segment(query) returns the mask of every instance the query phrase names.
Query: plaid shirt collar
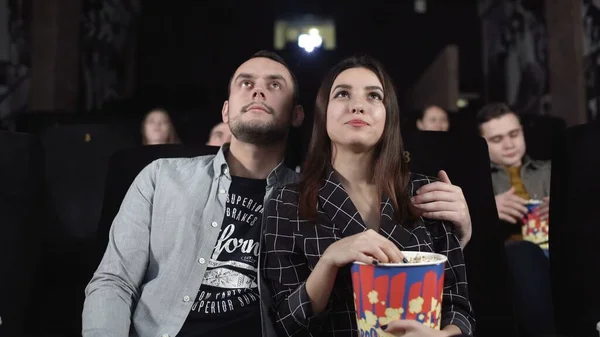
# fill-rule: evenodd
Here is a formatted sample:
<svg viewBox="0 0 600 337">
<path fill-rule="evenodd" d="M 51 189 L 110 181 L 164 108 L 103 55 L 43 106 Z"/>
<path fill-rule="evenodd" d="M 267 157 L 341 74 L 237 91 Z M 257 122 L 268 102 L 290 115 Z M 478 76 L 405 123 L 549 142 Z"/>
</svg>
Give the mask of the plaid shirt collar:
<svg viewBox="0 0 600 337">
<path fill-rule="evenodd" d="M 330 166 L 326 173 L 323 185 L 320 189 L 318 195 L 319 210 L 325 214 L 329 219 L 332 225 L 340 231 L 342 237 L 346 237 L 366 231 L 368 228 L 362 218 L 343 186 L 337 172 Z M 389 197 L 382 196 L 380 212 L 381 216 L 379 233 L 388 239 L 391 240 L 401 247 L 409 246 L 414 243 L 414 236 L 395 220 L 394 209 L 393 205 Z"/>
</svg>

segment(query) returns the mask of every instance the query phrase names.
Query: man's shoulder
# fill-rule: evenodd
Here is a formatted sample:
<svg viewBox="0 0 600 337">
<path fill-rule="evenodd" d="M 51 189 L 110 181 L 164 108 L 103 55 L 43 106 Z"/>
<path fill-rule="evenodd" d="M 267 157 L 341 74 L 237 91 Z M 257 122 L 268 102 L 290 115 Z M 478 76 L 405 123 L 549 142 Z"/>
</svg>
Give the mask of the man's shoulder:
<svg viewBox="0 0 600 337">
<path fill-rule="evenodd" d="M 532 161 L 536 166 L 541 167 L 550 167 L 551 165 L 551 161 L 549 160 L 534 160 Z"/>
<path fill-rule="evenodd" d="M 209 172 L 213 165 L 216 155 L 205 155 L 203 156 L 184 158 L 163 158 L 154 160 L 150 165 L 154 166 L 160 171 L 159 175 L 168 174 L 189 175 L 196 174 L 205 170 Z"/>
<path fill-rule="evenodd" d="M 551 161 L 549 160 L 538 160 L 530 159 L 530 166 L 536 170 L 545 171 L 550 171 L 551 169 Z"/>
</svg>

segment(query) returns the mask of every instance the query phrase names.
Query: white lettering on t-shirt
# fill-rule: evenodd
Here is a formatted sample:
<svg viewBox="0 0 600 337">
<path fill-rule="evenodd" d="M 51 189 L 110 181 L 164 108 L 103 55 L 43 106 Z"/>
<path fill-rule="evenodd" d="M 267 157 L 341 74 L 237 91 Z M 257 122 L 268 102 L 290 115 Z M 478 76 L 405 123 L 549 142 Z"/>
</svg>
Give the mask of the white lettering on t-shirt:
<svg viewBox="0 0 600 337">
<path fill-rule="evenodd" d="M 252 239 L 241 239 L 231 238 L 236 228 L 234 224 L 229 224 L 222 232 L 220 237 L 217 242 L 211 258 L 217 260 L 222 251 L 224 250 L 229 253 L 232 253 L 239 248 L 241 248 L 241 251 L 245 253 L 252 253 L 255 257 L 259 257 L 259 242 L 256 242 Z"/>
</svg>

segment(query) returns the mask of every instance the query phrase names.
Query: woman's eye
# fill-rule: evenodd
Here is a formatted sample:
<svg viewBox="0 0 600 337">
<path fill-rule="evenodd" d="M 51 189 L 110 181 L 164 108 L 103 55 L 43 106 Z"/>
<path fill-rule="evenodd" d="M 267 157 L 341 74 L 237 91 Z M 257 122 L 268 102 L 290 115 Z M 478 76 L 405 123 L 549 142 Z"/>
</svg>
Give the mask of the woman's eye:
<svg viewBox="0 0 600 337">
<path fill-rule="evenodd" d="M 339 92 L 334 95 L 334 98 L 344 98 L 349 96 L 348 92 L 345 91 L 341 91 Z"/>
<path fill-rule="evenodd" d="M 382 100 L 382 98 L 380 94 L 376 93 L 370 93 L 369 96 L 370 99 Z"/>
</svg>

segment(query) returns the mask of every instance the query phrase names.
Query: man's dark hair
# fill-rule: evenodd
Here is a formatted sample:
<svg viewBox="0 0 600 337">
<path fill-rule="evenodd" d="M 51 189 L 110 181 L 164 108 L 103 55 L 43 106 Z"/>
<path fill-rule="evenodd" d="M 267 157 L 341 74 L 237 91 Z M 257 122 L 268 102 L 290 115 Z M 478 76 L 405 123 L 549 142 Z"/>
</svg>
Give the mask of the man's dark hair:
<svg viewBox="0 0 600 337">
<path fill-rule="evenodd" d="M 476 116 L 476 122 L 479 129 L 481 132 L 481 125 L 493 119 L 499 118 L 505 115 L 510 114 L 514 114 L 518 119 L 519 117 L 506 103 L 498 102 L 493 102 L 486 105 L 479 110 Z"/>
<path fill-rule="evenodd" d="M 289 72 L 293 82 L 293 106 L 299 104 L 299 88 L 297 79 L 295 75 L 281 56 L 271 51 L 265 50 L 260 50 L 252 55 L 248 60 L 255 58 L 267 58 L 283 65 Z M 228 96 L 230 95 L 232 82 L 236 73 L 234 72 L 231 77 L 229 82 L 228 89 Z"/>
</svg>

